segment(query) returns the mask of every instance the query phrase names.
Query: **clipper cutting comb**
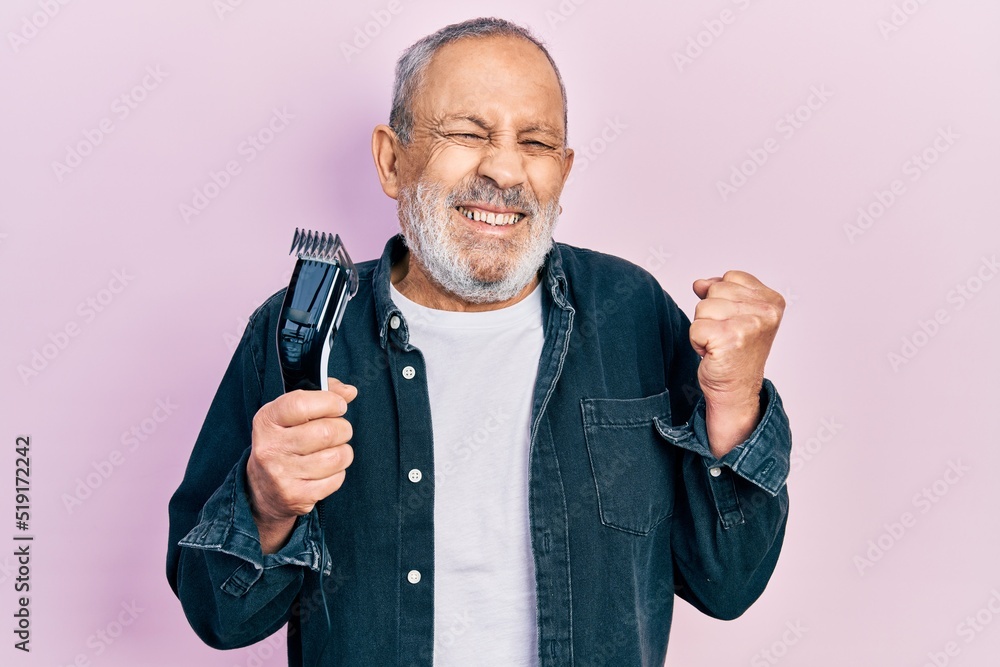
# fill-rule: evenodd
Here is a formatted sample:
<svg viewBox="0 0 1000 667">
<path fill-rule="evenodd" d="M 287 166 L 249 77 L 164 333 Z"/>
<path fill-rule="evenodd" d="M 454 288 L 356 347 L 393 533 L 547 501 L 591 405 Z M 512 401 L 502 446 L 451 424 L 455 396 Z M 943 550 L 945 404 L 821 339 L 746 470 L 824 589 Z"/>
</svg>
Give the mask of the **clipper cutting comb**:
<svg viewBox="0 0 1000 667">
<path fill-rule="evenodd" d="M 330 351 L 348 301 L 356 294 L 358 287 L 357 271 L 338 235 L 331 235 L 296 228 L 290 252 L 298 257 L 292 277 L 284 298 L 276 333 L 277 345 L 285 392 L 301 389 L 328 390 L 328 364 Z"/>
</svg>

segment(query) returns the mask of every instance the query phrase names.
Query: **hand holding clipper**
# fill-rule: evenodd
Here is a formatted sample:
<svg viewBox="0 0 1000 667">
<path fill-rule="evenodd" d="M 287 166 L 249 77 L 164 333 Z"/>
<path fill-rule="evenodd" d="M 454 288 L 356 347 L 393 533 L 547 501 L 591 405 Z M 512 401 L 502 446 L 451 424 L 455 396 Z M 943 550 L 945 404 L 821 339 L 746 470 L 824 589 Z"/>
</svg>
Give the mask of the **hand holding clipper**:
<svg viewBox="0 0 1000 667">
<path fill-rule="evenodd" d="M 339 489 L 353 460 L 353 450 L 348 443 L 353 433 L 351 425 L 344 417 L 348 403 L 356 397 L 358 389 L 327 376 L 330 348 L 348 302 L 357 290 L 357 272 L 338 237 L 296 230 L 291 251 L 299 256 L 282 308 L 276 339 L 286 393 L 261 407 L 253 418 L 251 453 L 247 465 L 247 481 L 252 511 L 260 533 L 262 552 L 274 553 L 287 541 L 297 517 L 310 512 L 316 503 Z"/>
</svg>

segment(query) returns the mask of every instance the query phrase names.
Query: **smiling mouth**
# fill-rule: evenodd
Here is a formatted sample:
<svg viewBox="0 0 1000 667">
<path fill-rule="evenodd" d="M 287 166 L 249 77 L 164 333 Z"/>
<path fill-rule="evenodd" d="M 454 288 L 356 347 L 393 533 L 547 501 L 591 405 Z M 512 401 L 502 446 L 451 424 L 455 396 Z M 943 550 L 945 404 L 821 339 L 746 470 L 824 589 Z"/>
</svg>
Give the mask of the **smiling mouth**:
<svg viewBox="0 0 1000 667">
<path fill-rule="evenodd" d="M 513 225 L 525 216 L 521 213 L 498 213 L 468 208 L 461 206 L 456 206 L 455 209 L 462 215 L 471 220 L 478 221 L 494 226 L 506 226 Z"/>
</svg>

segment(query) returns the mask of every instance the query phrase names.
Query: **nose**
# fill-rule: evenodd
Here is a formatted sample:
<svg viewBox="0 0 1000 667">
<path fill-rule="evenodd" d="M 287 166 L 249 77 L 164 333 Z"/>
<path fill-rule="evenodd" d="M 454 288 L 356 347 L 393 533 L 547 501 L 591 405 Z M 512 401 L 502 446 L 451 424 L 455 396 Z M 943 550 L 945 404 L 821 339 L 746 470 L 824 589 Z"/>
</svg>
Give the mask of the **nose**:
<svg viewBox="0 0 1000 667">
<path fill-rule="evenodd" d="M 480 162 L 478 170 L 479 175 L 495 183 L 498 188 L 505 190 L 526 183 L 526 172 L 524 166 L 524 158 L 514 137 L 502 139 L 498 139 L 485 148 L 485 152 Z"/>
</svg>

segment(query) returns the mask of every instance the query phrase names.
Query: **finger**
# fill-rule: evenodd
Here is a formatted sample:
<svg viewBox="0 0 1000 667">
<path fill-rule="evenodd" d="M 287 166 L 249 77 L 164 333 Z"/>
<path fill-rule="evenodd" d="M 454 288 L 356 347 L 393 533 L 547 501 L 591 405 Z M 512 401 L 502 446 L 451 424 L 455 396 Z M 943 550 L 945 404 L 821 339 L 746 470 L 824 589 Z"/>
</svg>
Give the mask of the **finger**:
<svg viewBox="0 0 1000 667">
<path fill-rule="evenodd" d="M 329 377 L 328 380 L 328 389 L 338 394 L 349 403 L 355 399 L 358 393 L 358 387 L 344 383 L 337 378 Z"/>
<path fill-rule="evenodd" d="M 317 503 L 330 495 L 340 489 L 346 478 L 346 472 L 342 471 L 324 479 L 307 481 L 303 483 L 304 485 L 303 491 Z"/>
<path fill-rule="evenodd" d="M 339 417 L 346 413 L 347 402 L 339 393 L 318 391 L 296 390 L 280 396 L 262 408 L 265 417 L 272 423 L 281 427 L 290 427 L 295 426 L 326 417 Z"/>
<path fill-rule="evenodd" d="M 354 450 L 350 444 L 341 444 L 309 455 L 296 458 L 294 469 L 290 467 L 289 471 L 297 479 L 308 481 L 323 480 L 345 470 L 354 462 Z"/>
<path fill-rule="evenodd" d="M 694 312 L 694 320 L 725 320 L 734 318 L 748 313 L 748 307 L 747 303 L 721 298 L 708 297 L 697 303 Z"/>
<path fill-rule="evenodd" d="M 353 435 L 353 428 L 349 421 L 343 418 L 322 418 L 286 429 L 284 433 L 286 440 L 284 449 L 289 453 L 305 456 L 349 442 Z"/>
<path fill-rule="evenodd" d="M 722 280 L 722 277 L 713 277 L 706 279 L 699 279 L 695 281 L 692 286 L 693 290 L 698 297 L 704 299 L 707 295 L 709 286 Z"/>
<path fill-rule="evenodd" d="M 723 276 L 723 281 L 740 284 L 751 289 L 758 289 L 765 286 L 756 277 L 749 273 L 737 270 L 728 270 Z"/>
<path fill-rule="evenodd" d="M 706 356 L 708 352 L 708 347 L 713 336 L 717 331 L 717 323 L 712 320 L 701 319 L 693 322 L 689 328 L 689 340 L 693 348 L 698 355 L 702 357 Z"/>
<path fill-rule="evenodd" d="M 706 298 L 713 298 L 726 299 L 734 301 L 751 302 L 757 301 L 761 298 L 760 293 L 745 286 L 732 282 L 720 281 L 712 284 L 708 287 Z"/>
</svg>

